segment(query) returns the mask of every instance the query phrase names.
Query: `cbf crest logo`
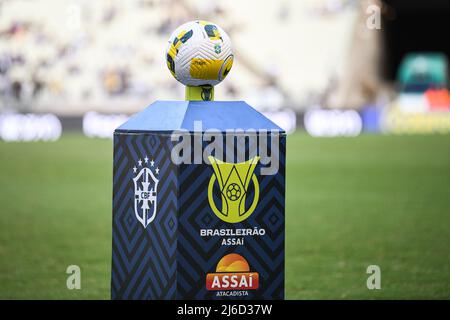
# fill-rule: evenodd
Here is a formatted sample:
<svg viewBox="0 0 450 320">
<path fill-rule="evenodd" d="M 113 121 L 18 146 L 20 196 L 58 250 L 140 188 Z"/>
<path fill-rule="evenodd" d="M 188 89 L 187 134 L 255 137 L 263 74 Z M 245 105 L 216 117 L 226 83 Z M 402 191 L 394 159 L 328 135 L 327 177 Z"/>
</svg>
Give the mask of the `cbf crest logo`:
<svg viewBox="0 0 450 320">
<path fill-rule="evenodd" d="M 157 189 L 159 180 L 155 177 L 159 175 L 159 168 L 155 167 L 155 163 L 153 159 L 150 162 L 148 157 L 144 157 L 144 162 L 139 158 L 138 165 L 133 167 L 133 172 L 136 176 L 133 178 L 134 186 L 134 209 L 136 218 L 145 228 L 155 219 L 157 208 Z"/>
<path fill-rule="evenodd" d="M 232 223 L 237 223 L 246 219 L 252 214 L 256 207 L 259 199 L 259 184 L 256 176 L 254 170 L 260 158 L 257 156 L 245 162 L 237 163 L 227 163 L 217 159 L 210 155 L 208 158 L 213 167 L 214 173 L 210 179 L 208 189 L 208 198 L 210 206 L 215 215 L 225 222 Z M 220 189 L 220 194 L 222 202 L 219 210 L 214 200 L 213 193 L 216 180 Z M 246 209 L 246 202 L 250 181 L 253 185 L 254 189 L 254 197 L 250 206 Z"/>
</svg>

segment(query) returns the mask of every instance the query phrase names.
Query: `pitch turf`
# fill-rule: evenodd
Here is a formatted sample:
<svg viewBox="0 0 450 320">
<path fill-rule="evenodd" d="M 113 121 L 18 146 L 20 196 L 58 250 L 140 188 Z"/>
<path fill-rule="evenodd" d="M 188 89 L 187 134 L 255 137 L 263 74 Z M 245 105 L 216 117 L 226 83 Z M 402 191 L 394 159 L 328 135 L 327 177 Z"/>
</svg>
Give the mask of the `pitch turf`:
<svg viewBox="0 0 450 320">
<path fill-rule="evenodd" d="M 450 298 L 450 136 L 363 136 L 356 138 L 328 139 L 315 139 L 302 134 L 288 136 L 286 272 L 286 297 L 290 299 L 369 298 Z M 94 140 L 77 135 L 69 135 L 54 143 L 0 143 L 0 298 L 59 298 L 66 299 L 91 298 L 108 299 L 111 252 L 111 207 L 112 141 Z M 72 264 L 80 265 L 82 272 L 82 289 L 69 291 L 66 287 L 66 267 Z M 367 290 L 366 285 L 366 267 L 372 263 L 381 267 L 381 290 Z"/>
</svg>

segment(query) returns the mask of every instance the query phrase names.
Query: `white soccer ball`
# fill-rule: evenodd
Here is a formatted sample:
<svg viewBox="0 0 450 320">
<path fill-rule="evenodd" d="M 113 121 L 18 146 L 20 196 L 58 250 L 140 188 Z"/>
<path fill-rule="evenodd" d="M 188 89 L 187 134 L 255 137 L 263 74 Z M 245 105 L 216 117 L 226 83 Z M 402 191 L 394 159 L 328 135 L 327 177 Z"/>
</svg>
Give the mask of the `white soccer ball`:
<svg viewBox="0 0 450 320">
<path fill-rule="evenodd" d="M 189 22 L 182 25 L 175 30 L 170 37 L 166 55 L 167 66 L 174 77 L 183 84 L 189 86 L 216 85 L 222 81 L 228 74 L 233 64 L 233 56 L 231 42 L 228 36 L 222 28 L 212 22 L 198 20 Z"/>
</svg>

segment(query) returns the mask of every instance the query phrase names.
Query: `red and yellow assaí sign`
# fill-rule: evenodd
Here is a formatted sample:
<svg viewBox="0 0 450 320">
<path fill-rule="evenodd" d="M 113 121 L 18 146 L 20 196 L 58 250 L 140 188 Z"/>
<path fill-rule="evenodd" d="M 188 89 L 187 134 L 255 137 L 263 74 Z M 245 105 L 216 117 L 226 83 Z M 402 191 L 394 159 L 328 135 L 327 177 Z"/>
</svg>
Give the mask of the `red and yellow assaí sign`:
<svg viewBox="0 0 450 320">
<path fill-rule="evenodd" d="M 259 283 L 259 274 L 256 272 L 250 272 L 250 268 L 248 263 L 245 258 L 238 254 L 233 253 L 225 256 L 221 259 L 217 265 L 215 273 L 210 273 L 206 275 L 206 289 L 209 290 L 219 291 L 230 290 L 253 290 L 258 289 Z"/>
</svg>

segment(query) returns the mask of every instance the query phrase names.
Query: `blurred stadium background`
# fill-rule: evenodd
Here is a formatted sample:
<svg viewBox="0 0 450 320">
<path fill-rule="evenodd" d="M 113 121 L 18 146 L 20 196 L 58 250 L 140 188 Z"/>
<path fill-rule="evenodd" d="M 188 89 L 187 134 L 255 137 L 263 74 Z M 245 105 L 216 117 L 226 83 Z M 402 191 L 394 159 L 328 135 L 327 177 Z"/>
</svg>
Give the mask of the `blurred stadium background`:
<svg viewBox="0 0 450 320">
<path fill-rule="evenodd" d="M 290 132 L 288 148 L 287 189 L 287 298 L 450 298 L 450 255 L 446 246 L 450 239 L 449 195 L 450 165 L 450 96 L 448 90 L 448 71 L 450 2 L 443 0 L 416 1 L 384 0 L 281 0 L 277 1 L 109 0 L 0 0 L 0 141 L 0 298 L 109 298 L 110 247 L 112 131 L 131 115 L 156 100 L 184 99 L 184 87 L 173 79 L 166 66 L 164 54 L 168 37 L 179 24 L 199 18 L 216 22 L 230 34 L 235 54 L 235 63 L 228 77 L 216 90 L 216 100 L 245 100 Z M 370 264 L 379 264 L 383 271 L 383 291 L 369 291 L 365 286 L 365 268 Z M 67 291 L 65 268 L 70 264 L 80 264 L 83 274 L 81 291 Z"/>
</svg>

